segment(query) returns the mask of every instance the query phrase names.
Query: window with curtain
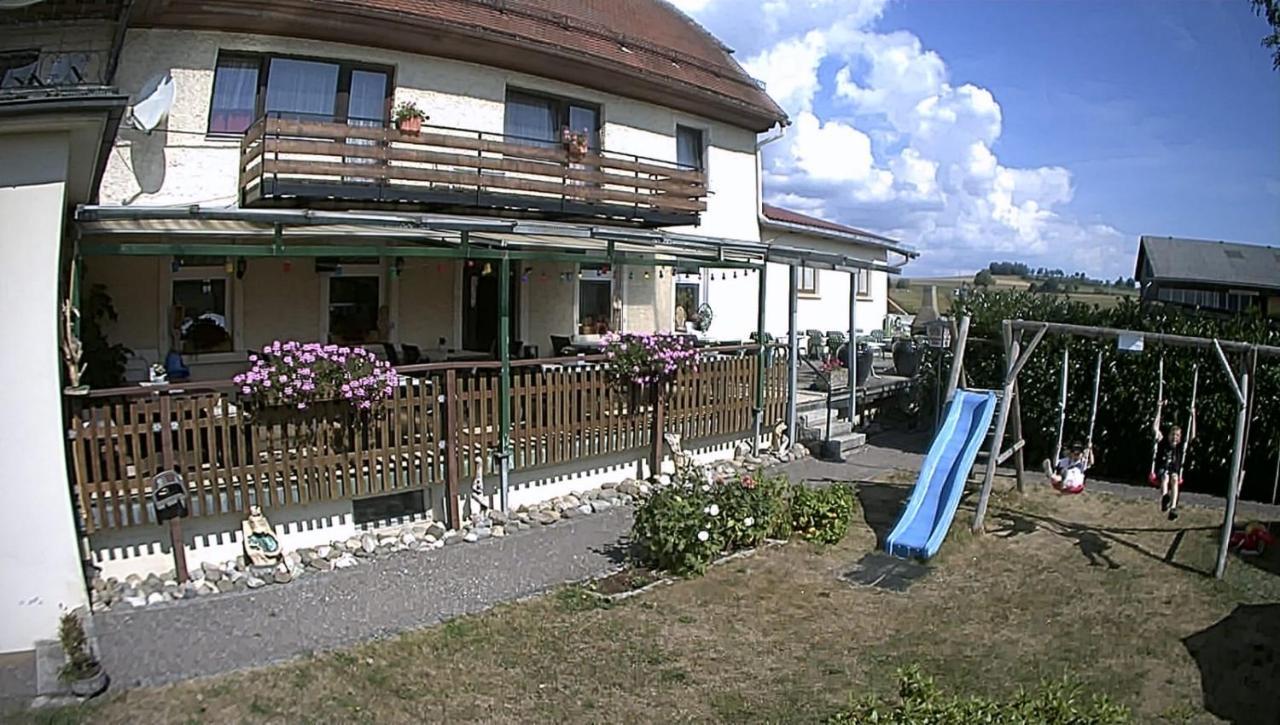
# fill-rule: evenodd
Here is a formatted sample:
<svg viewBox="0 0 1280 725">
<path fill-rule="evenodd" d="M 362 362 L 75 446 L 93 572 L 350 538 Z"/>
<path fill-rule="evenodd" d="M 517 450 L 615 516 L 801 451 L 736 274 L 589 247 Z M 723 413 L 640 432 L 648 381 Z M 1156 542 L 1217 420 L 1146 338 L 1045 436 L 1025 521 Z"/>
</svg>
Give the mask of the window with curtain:
<svg viewBox="0 0 1280 725">
<path fill-rule="evenodd" d="M 332 120 L 335 113 L 338 88 L 339 65 L 332 63 L 284 58 L 272 58 L 269 65 L 265 101 L 266 113 L 301 120 Z"/>
<path fill-rule="evenodd" d="M 346 122 L 352 125 L 382 126 L 387 120 L 391 93 L 391 69 L 345 61 L 307 59 L 236 52 L 220 54 L 215 72 L 209 123 L 209 134 L 242 134 L 257 118 L 260 111 L 292 119 Z"/>
<path fill-rule="evenodd" d="M 677 163 L 682 167 L 699 170 L 704 170 L 704 136 L 702 130 L 685 126 L 678 125 L 676 129 L 677 157 Z"/>
<path fill-rule="evenodd" d="M 534 145 L 557 146 L 561 143 L 561 128 L 588 133 L 589 148 L 599 150 L 599 108 L 587 103 L 521 91 L 512 91 L 507 92 L 504 119 L 504 133 L 512 142 Z"/>
<path fill-rule="evenodd" d="M 799 284 L 797 290 L 799 294 L 817 295 L 818 291 L 818 271 L 810 268 L 801 268 L 799 271 Z"/>
<path fill-rule="evenodd" d="M 258 58 L 220 54 L 215 72 L 208 131 L 212 134 L 242 134 L 252 123 L 256 114 L 256 102 L 258 90 L 260 62 Z"/>
<path fill-rule="evenodd" d="M 861 297 L 868 297 L 871 295 L 870 286 L 870 271 L 866 270 L 862 270 L 857 275 L 857 295 Z"/>
</svg>

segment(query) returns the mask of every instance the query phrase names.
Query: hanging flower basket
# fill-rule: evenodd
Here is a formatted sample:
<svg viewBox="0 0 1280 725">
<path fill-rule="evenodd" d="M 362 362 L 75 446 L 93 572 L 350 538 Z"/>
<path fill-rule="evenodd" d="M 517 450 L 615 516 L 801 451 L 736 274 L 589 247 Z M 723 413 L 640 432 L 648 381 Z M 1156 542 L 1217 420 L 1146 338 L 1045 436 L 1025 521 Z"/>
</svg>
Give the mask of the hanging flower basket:
<svg viewBox="0 0 1280 725">
<path fill-rule="evenodd" d="M 366 416 L 376 411 L 394 392 L 397 381 L 396 371 L 386 362 L 379 360 L 366 349 L 314 343 L 285 342 L 275 341 L 259 354 L 250 357 L 252 368 L 234 377 L 246 413 L 256 422 L 294 422 L 328 417 L 345 418 L 353 415 Z"/>
<path fill-rule="evenodd" d="M 688 337 L 667 333 L 642 334 L 634 333 L 610 333 L 604 337 L 604 354 L 609 363 L 608 378 L 612 386 L 621 393 L 632 397 L 648 386 L 657 385 L 665 389 L 674 381 L 681 370 L 687 367 L 696 370 L 695 361 L 696 351 Z"/>
</svg>

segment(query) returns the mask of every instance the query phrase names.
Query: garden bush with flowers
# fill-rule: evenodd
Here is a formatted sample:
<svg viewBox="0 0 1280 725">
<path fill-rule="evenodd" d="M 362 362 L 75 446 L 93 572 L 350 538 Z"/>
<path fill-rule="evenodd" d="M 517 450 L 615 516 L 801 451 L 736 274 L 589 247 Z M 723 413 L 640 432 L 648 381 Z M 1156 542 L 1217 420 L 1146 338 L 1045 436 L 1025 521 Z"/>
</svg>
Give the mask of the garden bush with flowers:
<svg viewBox="0 0 1280 725">
<path fill-rule="evenodd" d="M 318 404 L 334 402 L 348 405 L 356 412 L 369 412 L 391 397 L 397 383 L 396 371 L 387 362 L 379 360 L 368 350 L 328 344 L 274 341 L 259 354 L 250 356 L 251 369 L 233 377 L 250 413 L 272 409 L 305 410 Z"/>
<path fill-rule="evenodd" d="M 609 333 L 604 338 L 604 354 L 609 363 L 608 378 L 614 386 L 623 390 L 629 390 L 636 386 L 668 383 L 674 380 L 681 369 L 692 365 L 697 353 L 688 337 L 667 333 Z"/>
<path fill-rule="evenodd" d="M 815 490 L 801 484 L 793 485 L 783 476 L 772 476 L 762 473 L 744 473 L 720 480 L 708 476 L 699 469 L 679 473 L 671 485 L 659 488 L 636 511 L 631 537 L 641 563 L 646 566 L 684 576 L 701 574 L 718 557 L 762 544 L 766 539 L 789 538 L 793 533 L 819 543 L 838 543 L 845 535 L 854 504 L 852 489 L 843 485 Z"/>
</svg>

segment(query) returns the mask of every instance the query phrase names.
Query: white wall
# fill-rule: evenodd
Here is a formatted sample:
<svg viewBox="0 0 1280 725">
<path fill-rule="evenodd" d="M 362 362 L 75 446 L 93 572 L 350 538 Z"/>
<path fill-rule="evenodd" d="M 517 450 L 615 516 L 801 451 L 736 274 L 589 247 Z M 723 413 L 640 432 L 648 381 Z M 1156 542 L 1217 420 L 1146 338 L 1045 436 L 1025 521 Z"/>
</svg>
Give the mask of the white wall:
<svg viewBox="0 0 1280 725">
<path fill-rule="evenodd" d="M 707 271 L 709 278 L 707 300 L 714 312 L 715 317 L 709 335 L 723 339 L 747 339 L 757 326 L 758 274 L 740 272 L 734 279 L 733 270 L 716 270 Z M 816 295 L 798 294 L 797 312 L 798 330 L 847 331 L 849 327 L 849 273 L 830 270 L 816 270 L 818 282 Z M 788 318 L 789 266 L 770 262 L 767 274 L 766 331 L 781 339 L 787 334 Z M 789 247 L 807 248 L 864 259 L 884 261 L 887 253 L 875 248 L 792 233 L 777 234 L 766 231 L 761 235 Z M 863 272 L 869 276 L 869 295 L 859 297 L 857 304 L 857 326 L 860 334 L 881 328 L 887 311 L 888 276 L 885 272 Z"/>
<path fill-rule="evenodd" d="M 0 220 L 0 266 L 6 277 L 0 288 L 0 338 L 9 342 L 0 351 L 0 401 L 0 414 L 6 422 L 0 429 L 0 461 L 4 461 L 4 474 L 0 479 L 0 632 L 0 652 L 30 649 L 36 639 L 54 636 L 60 611 L 87 603 L 65 468 L 58 331 L 59 282 L 58 277 L 70 142 L 68 133 L 0 134 Z"/>
<path fill-rule="evenodd" d="M 752 131 L 701 118 L 656 105 L 505 70 L 438 58 L 332 43 L 267 36 L 182 30 L 136 29 L 127 33 L 117 77 L 122 91 L 136 93 L 169 71 L 175 81 L 175 102 L 168 120 L 150 135 L 122 128 L 102 184 L 101 203 L 160 205 L 198 203 L 235 205 L 237 197 L 239 142 L 235 139 L 212 139 L 205 135 L 218 50 L 263 51 L 358 61 L 394 67 L 395 101 L 414 101 L 429 117 L 428 124 L 502 133 L 506 88 L 511 87 L 544 92 L 600 104 L 603 124 L 602 144 L 606 150 L 671 161 L 676 161 L 675 130 L 677 124 L 703 128 L 709 148 L 706 154 L 710 196 L 697 233 L 749 240 L 758 240 L 756 186 L 755 135 Z"/>
</svg>

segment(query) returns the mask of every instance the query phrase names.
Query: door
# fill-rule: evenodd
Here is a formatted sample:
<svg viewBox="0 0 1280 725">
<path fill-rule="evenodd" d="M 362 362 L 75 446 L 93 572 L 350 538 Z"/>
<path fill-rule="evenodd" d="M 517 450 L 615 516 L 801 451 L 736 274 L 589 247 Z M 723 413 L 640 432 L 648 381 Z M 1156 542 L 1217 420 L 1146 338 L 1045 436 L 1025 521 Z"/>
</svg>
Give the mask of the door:
<svg viewBox="0 0 1280 725">
<path fill-rule="evenodd" d="M 462 345 L 464 349 L 492 353 L 496 359 L 498 350 L 497 339 L 500 315 L 497 265 L 492 263 L 478 263 L 463 268 L 463 334 Z M 518 278 L 513 274 L 510 280 L 510 322 L 509 329 L 512 357 L 516 357 L 521 353 L 517 347 L 519 332 L 520 306 Z"/>
</svg>

